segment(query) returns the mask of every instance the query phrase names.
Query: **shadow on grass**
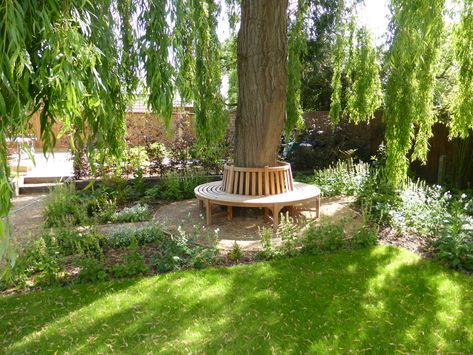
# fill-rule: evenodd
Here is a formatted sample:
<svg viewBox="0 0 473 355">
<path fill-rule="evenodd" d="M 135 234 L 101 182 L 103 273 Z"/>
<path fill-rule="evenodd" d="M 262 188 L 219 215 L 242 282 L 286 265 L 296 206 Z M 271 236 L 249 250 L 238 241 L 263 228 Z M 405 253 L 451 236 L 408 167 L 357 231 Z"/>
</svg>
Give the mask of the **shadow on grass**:
<svg viewBox="0 0 473 355">
<path fill-rule="evenodd" d="M 467 352 L 473 348 L 473 278 L 445 270 L 440 266 L 397 248 L 377 247 L 369 250 L 349 251 L 315 257 L 304 257 L 230 268 L 178 273 L 132 281 L 121 282 L 114 285 L 101 284 L 87 287 L 73 287 L 0 299 L 2 315 L 1 334 L 7 334 L 0 346 L 11 352 L 124 352 L 139 353 L 147 351 L 179 352 L 214 352 L 221 349 L 230 352 L 321 352 L 374 351 Z"/>
</svg>

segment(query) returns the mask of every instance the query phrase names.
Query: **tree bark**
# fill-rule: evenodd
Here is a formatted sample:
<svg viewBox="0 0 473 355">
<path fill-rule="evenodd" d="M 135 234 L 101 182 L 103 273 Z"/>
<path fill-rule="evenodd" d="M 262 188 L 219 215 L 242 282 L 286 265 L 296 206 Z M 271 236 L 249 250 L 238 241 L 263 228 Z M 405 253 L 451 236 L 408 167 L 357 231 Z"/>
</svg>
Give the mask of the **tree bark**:
<svg viewBox="0 0 473 355">
<path fill-rule="evenodd" d="M 287 16 L 288 0 L 242 0 L 241 7 L 241 24 L 238 39 L 238 105 L 235 126 L 235 165 L 242 167 L 254 167 L 275 166 L 285 119 L 285 107 L 288 77 L 287 64 L 288 49 L 287 40 Z"/>
</svg>

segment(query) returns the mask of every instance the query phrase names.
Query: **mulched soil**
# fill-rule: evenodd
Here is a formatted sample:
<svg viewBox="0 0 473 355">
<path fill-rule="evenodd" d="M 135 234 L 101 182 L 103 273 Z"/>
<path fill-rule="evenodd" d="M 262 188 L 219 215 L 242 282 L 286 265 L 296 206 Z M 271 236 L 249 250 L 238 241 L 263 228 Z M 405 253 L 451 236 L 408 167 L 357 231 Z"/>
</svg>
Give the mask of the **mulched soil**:
<svg viewBox="0 0 473 355">
<path fill-rule="evenodd" d="M 413 252 L 426 258 L 431 258 L 433 254 L 433 250 L 432 245 L 433 239 L 425 236 L 415 235 L 417 234 L 400 233 L 389 227 L 383 227 L 380 231 L 378 235 L 378 239 L 381 244 L 401 247 L 408 250 Z"/>
</svg>

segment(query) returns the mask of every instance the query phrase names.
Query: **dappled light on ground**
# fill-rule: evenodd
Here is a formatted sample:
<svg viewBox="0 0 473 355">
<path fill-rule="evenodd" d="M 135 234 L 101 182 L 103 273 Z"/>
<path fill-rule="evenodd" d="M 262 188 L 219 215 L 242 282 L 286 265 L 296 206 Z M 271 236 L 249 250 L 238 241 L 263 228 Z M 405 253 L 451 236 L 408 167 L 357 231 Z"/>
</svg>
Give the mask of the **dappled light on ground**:
<svg viewBox="0 0 473 355">
<path fill-rule="evenodd" d="M 473 280 L 470 276 L 454 273 L 399 248 L 377 247 L 372 249 L 349 251 L 315 257 L 300 257 L 273 262 L 228 268 L 176 273 L 137 280 L 91 285 L 84 285 L 0 298 L 0 333 L 7 335 L 0 339 L 0 347 L 12 353 L 38 352 L 125 352 L 142 353 L 148 351 L 181 352 L 214 352 L 222 350 L 234 353 L 245 352 L 359 352 L 363 351 L 391 353 L 395 351 L 431 353 L 438 352 L 467 352 L 473 348 Z"/>
</svg>

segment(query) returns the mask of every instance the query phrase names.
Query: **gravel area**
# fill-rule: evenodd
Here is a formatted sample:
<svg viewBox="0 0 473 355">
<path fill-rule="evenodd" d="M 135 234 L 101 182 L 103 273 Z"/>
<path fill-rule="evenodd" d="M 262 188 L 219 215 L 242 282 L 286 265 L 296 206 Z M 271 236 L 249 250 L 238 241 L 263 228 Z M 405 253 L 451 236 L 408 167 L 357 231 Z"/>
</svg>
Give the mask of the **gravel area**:
<svg viewBox="0 0 473 355">
<path fill-rule="evenodd" d="M 196 198 L 191 200 L 179 201 L 165 205 L 158 209 L 154 216 L 155 221 L 164 225 L 166 230 L 172 233 L 178 233 L 179 229 L 191 236 L 196 230 L 201 234 L 201 242 L 205 243 L 218 238 L 219 246 L 222 250 L 231 249 L 236 241 L 245 251 L 254 251 L 262 249 L 258 232 L 261 227 L 272 228 L 271 223 L 264 221 L 262 209 L 235 208 L 233 221 L 228 221 L 226 217 L 226 210 L 222 208 L 220 214 L 217 206 L 213 212 L 213 223 L 210 227 L 205 225 L 205 211 L 200 209 Z M 350 208 L 353 198 L 343 197 L 322 199 L 321 206 L 321 217 L 319 222 L 334 222 L 344 219 L 349 232 L 358 228 L 361 224 L 361 219 L 358 213 Z M 302 212 L 300 217 L 299 230 L 304 229 L 307 225 L 307 221 L 316 217 L 314 212 Z M 276 237 L 273 244 L 277 245 L 280 241 Z"/>
</svg>

